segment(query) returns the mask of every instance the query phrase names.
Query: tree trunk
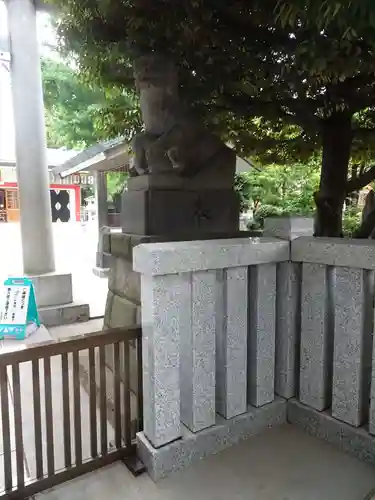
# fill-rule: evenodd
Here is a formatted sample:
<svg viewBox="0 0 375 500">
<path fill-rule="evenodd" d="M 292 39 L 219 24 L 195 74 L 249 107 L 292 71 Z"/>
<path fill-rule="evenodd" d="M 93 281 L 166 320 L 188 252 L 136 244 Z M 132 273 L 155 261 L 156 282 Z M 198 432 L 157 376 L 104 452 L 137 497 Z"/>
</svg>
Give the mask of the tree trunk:
<svg viewBox="0 0 375 500">
<path fill-rule="evenodd" d="M 335 113 L 329 119 L 322 121 L 322 140 L 323 152 L 320 185 L 319 192 L 315 193 L 315 202 L 317 207 L 316 214 L 314 235 L 320 237 L 342 237 L 342 215 L 343 207 L 346 195 L 346 189 L 348 177 L 348 166 L 350 157 L 352 141 L 351 115 L 347 113 Z"/>
</svg>

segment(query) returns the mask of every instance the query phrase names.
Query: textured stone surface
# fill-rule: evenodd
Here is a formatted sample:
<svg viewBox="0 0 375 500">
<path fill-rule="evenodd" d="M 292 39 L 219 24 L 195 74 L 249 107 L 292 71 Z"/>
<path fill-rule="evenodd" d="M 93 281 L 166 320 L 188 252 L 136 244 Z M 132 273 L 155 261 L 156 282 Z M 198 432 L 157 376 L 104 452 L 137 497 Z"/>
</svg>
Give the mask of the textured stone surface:
<svg viewBox="0 0 375 500">
<path fill-rule="evenodd" d="M 212 240 L 228 238 L 247 238 L 251 236 L 251 232 L 234 230 L 228 232 L 223 230 L 217 233 L 213 233 L 201 231 L 184 231 L 182 227 L 180 233 L 157 235 L 152 236 L 118 232 L 112 231 L 109 237 L 108 245 L 110 249 L 107 253 L 109 253 L 114 256 L 122 258 L 132 263 L 133 258 L 132 254 L 133 248 L 141 244 L 167 242 L 205 240 Z"/>
<path fill-rule="evenodd" d="M 375 240 L 363 240 L 331 238 L 324 238 L 302 237 L 292 241 L 291 246 L 291 260 L 294 262 L 306 262 L 330 265 L 331 266 L 338 266 L 368 269 L 372 270 L 375 269 Z"/>
<path fill-rule="evenodd" d="M 288 399 L 295 396 L 297 391 L 299 375 L 300 355 L 300 339 L 301 317 L 300 313 L 301 297 L 301 266 L 297 263 L 286 262 L 278 264 L 277 268 L 276 307 L 276 351 L 275 374 L 275 392 L 280 396 Z"/>
<path fill-rule="evenodd" d="M 143 339 L 142 343 L 143 363 L 144 417 L 144 433 L 155 447 L 160 447 L 180 437 L 181 428 L 180 421 L 180 337 L 188 334 L 190 310 L 186 305 L 190 304 L 191 296 L 190 276 L 186 274 L 155 277 L 142 276 L 141 286 L 142 302 L 142 327 Z"/>
<path fill-rule="evenodd" d="M 121 233 L 110 234 L 110 252 L 112 256 L 120 257 L 125 259 L 131 262 L 132 258 L 131 235 Z"/>
<path fill-rule="evenodd" d="M 352 425 L 359 426 L 363 423 L 368 412 L 368 406 L 371 376 L 367 367 L 371 366 L 372 324 L 366 324 L 366 306 L 373 307 L 371 297 L 370 304 L 366 304 L 364 298 L 370 295 L 370 290 L 366 289 L 365 280 L 365 271 L 357 269 L 343 268 L 335 268 L 334 300 L 335 304 L 335 325 L 334 348 L 332 408 L 332 416 Z M 366 364 L 366 355 L 369 359 Z"/>
<path fill-rule="evenodd" d="M 131 233 L 143 235 L 155 235 L 191 232 L 221 232 L 239 230 L 239 203 L 237 193 L 231 189 L 221 190 L 208 189 L 200 191 L 168 190 L 124 191 L 122 198 L 122 209 L 121 226 L 124 233 Z"/>
<path fill-rule="evenodd" d="M 100 252 L 96 252 L 96 268 L 101 269 L 109 269 L 111 266 L 112 260 L 112 256 L 109 254 L 104 253 Z"/>
<path fill-rule="evenodd" d="M 249 403 L 257 407 L 262 406 L 274 400 L 275 360 L 275 328 L 276 284 L 276 264 L 269 264 L 267 265 L 251 266 L 249 269 L 249 276 L 248 299 L 249 303 L 248 338 L 248 399 Z"/>
<path fill-rule="evenodd" d="M 111 230 L 111 228 L 107 226 L 101 226 L 102 219 L 106 219 L 108 214 L 106 198 L 105 201 L 105 207 L 104 213 L 100 212 L 98 221 L 99 231 L 98 242 L 96 256 L 96 267 L 104 269 L 110 267 L 111 256 L 109 250 L 110 250 L 109 245 Z M 106 189 L 105 192 L 106 195 Z"/>
<path fill-rule="evenodd" d="M 170 242 L 166 243 L 155 243 L 147 245 L 141 245 L 134 249 L 134 270 L 149 275 L 159 275 L 213 269 L 221 269 L 276 262 L 288 261 L 290 255 L 288 242 L 277 239 L 267 238 L 240 238 L 236 239 Z"/>
<path fill-rule="evenodd" d="M 338 420 L 334 418 L 326 412 L 320 412 L 306 406 L 295 400 L 290 400 L 288 403 L 288 421 L 292 424 L 296 425 L 300 427 L 311 435 L 323 439 L 332 444 L 338 446 L 341 450 L 349 453 L 361 460 L 375 465 L 375 437 L 371 436 L 365 428 L 357 428 Z"/>
<path fill-rule="evenodd" d="M 373 342 L 372 357 L 372 364 L 371 385 L 370 404 L 369 423 L 369 431 L 371 434 L 375 434 L 375 342 Z M 375 327 L 375 320 L 373 323 Z"/>
<path fill-rule="evenodd" d="M 38 307 L 44 307 L 69 304 L 73 301 L 72 284 L 72 275 L 69 273 L 58 273 L 55 272 L 36 276 L 30 276 L 30 278 L 33 282 L 35 290 L 36 299 Z"/>
<path fill-rule="evenodd" d="M 302 236 L 312 236 L 314 231 L 314 222 L 313 218 L 305 217 L 271 217 L 264 220 L 264 229 L 263 233 L 265 237 L 275 237 L 287 240 L 293 240 Z"/>
<path fill-rule="evenodd" d="M 128 190 L 135 191 L 143 191 L 151 189 L 175 189 L 192 190 L 221 189 L 231 189 L 233 182 L 233 169 L 215 170 L 208 168 L 202 171 L 197 175 L 191 178 L 183 177 L 173 172 L 167 174 L 147 175 L 141 175 L 129 178 L 127 186 Z"/>
<path fill-rule="evenodd" d="M 299 398 L 302 402 L 318 410 L 323 410 L 330 406 L 331 400 L 332 349 L 333 339 L 333 314 L 332 305 L 329 301 L 329 294 L 328 271 L 326 266 L 318 264 L 303 264 L 302 271 L 301 318 L 301 356 Z"/>
<path fill-rule="evenodd" d="M 181 403 L 181 420 L 191 431 L 196 432 L 215 424 L 215 306 L 217 282 L 216 271 L 205 271 L 191 274 L 191 304 L 185 303 L 187 325 L 180 325 L 180 355 L 181 369 L 180 373 Z"/>
<path fill-rule="evenodd" d="M 135 303 L 140 303 L 140 274 L 132 270 L 132 264 L 127 260 L 117 257 L 113 257 L 113 262 L 111 267 L 108 285 L 110 291 L 125 298 Z"/>
<path fill-rule="evenodd" d="M 88 304 L 80 304 L 73 303 L 57 306 L 43 307 L 38 310 L 41 323 L 46 326 L 55 326 L 64 325 L 88 321 L 90 317 L 90 309 Z"/>
<path fill-rule="evenodd" d="M 286 400 L 278 399 L 262 408 L 249 408 L 248 412 L 227 421 L 217 416 L 216 425 L 210 428 L 194 434 L 185 429 L 182 439 L 158 449 L 154 449 L 143 433 L 137 435 L 138 452 L 147 469 L 148 473 L 154 481 L 166 476 L 170 473 L 184 468 L 210 455 L 215 454 L 243 440 L 261 433 L 270 427 L 286 423 Z"/>
<path fill-rule="evenodd" d="M 216 309 L 216 407 L 218 413 L 229 419 L 246 411 L 247 405 L 247 318 L 248 297 L 247 293 L 248 271 L 246 267 L 239 267 L 217 272 L 218 282 Z"/>
<path fill-rule="evenodd" d="M 109 254 L 111 253 L 111 235 L 110 233 L 108 234 L 103 234 L 101 243 L 102 245 L 102 251 Z"/>
<path fill-rule="evenodd" d="M 114 294 L 109 290 L 107 297 L 106 307 L 105 312 L 104 323 L 107 327 L 112 328 L 119 328 L 124 327 L 131 326 L 136 324 L 136 315 L 137 305 L 124 298 Z"/>
</svg>

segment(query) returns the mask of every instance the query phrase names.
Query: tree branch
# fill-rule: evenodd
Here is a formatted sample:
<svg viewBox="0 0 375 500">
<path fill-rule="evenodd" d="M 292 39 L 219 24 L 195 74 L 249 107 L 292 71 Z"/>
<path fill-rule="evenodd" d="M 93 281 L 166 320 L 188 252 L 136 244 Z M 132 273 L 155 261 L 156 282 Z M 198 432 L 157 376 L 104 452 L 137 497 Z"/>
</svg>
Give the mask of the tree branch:
<svg viewBox="0 0 375 500">
<path fill-rule="evenodd" d="M 369 183 L 375 179 L 375 166 L 372 166 L 372 167 L 357 177 L 355 178 L 350 179 L 347 184 L 347 194 L 349 194 L 355 191 L 357 191 L 363 188 L 369 184 Z"/>
</svg>

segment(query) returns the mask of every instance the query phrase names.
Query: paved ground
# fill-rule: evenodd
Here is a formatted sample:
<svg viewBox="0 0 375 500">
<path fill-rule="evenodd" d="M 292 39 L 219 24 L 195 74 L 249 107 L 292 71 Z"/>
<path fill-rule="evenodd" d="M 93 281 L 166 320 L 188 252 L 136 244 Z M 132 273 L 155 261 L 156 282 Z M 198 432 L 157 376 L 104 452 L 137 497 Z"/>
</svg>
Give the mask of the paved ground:
<svg viewBox="0 0 375 500">
<path fill-rule="evenodd" d="M 64 272 L 71 272 L 73 279 L 73 291 L 74 301 L 80 303 L 89 303 L 91 317 L 103 316 L 107 291 L 107 279 L 99 278 L 92 273 L 95 261 L 97 242 L 97 235 L 96 222 L 83 225 L 79 223 L 53 224 L 55 254 L 57 271 Z M 22 274 L 22 256 L 20 230 L 19 223 L 0 224 L 1 257 L 0 262 L 0 279 L 12 274 Z"/>
<path fill-rule="evenodd" d="M 220 454 L 209 458 L 195 466 L 177 473 L 155 484 L 145 474 L 135 480 L 123 465 L 119 463 L 78 479 L 37 496 L 38 500 L 101 500 L 105 498 L 112 500 L 364 500 L 366 495 L 375 485 L 375 469 L 337 450 L 330 445 L 310 437 L 297 429 L 287 425 L 280 428 L 271 429 L 260 436 L 255 437 Z"/>
</svg>

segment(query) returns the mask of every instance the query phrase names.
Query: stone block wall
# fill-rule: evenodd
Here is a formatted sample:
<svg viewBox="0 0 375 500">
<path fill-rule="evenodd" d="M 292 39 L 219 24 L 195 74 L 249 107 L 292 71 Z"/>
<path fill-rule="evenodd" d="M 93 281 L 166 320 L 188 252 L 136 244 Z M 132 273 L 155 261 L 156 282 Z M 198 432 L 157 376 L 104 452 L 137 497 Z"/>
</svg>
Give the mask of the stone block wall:
<svg viewBox="0 0 375 500">
<path fill-rule="evenodd" d="M 141 243 L 150 241 L 150 237 L 142 237 L 120 233 L 112 233 L 105 236 L 104 243 L 104 247 L 111 256 L 111 265 L 108 283 L 108 292 L 104 320 L 104 329 L 119 328 L 126 328 L 132 326 L 141 324 L 140 277 L 139 273 L 133 271 L 133 248 Z M 137 392 L 137 353 L 135 345 L 130 344 L 130 351 L 129 355 L 130 363 L 130 372 L 131 376 L 130 383 L 131 390 Z M 106 361 L 107 367 L 111 370 L 113 369 L 112 354 L 110 347 L 106 352 Z M 123 358 L 120 363 L 123 364 Z"/>
<path fill-rule="evenodd" d="M 108 293 L 104 321 L 104 329 L 132 326 L 141 322 L 140 304 L 140 277 L 138 273 L 133 270 L 133 248 L 141 243 L 150 242 L 150 238 L 130 235 L 122 233 L 114 233 L 106 235 L 105 246 L 106 250 L 111 256 L 111 265 L 108 283 Z"/>
</svg>

